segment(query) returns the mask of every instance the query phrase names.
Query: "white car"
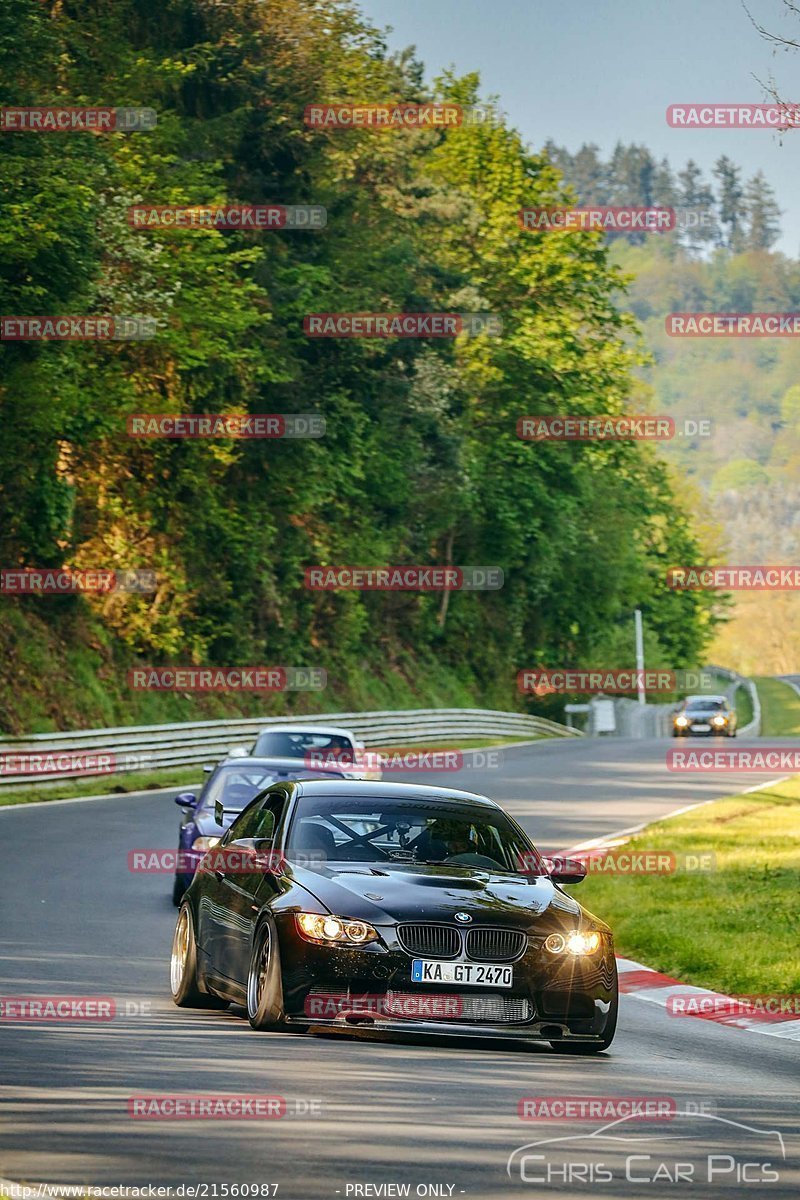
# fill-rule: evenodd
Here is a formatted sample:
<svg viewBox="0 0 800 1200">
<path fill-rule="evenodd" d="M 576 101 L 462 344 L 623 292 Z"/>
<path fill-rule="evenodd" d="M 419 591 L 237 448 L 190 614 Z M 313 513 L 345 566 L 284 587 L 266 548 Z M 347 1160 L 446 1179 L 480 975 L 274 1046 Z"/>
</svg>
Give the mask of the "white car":
<svg viewBox="0 0 800 1200">
<path fill-rule="evenodd" d="M 304 760 L 305 765 L 314 770 L 324 769 L 326 765 L 332 770 L 341 771 L 349 778 L 372 780 L 381 780 L 380 757 L 376 752 L 369 752 L 352 731 L 341 727 L 302 725 L 294 726 L 276 725 L 265 729 L 259 734 L 249 753 L 254 756 L 286 759 L 295 758 Z"/>
</svg>

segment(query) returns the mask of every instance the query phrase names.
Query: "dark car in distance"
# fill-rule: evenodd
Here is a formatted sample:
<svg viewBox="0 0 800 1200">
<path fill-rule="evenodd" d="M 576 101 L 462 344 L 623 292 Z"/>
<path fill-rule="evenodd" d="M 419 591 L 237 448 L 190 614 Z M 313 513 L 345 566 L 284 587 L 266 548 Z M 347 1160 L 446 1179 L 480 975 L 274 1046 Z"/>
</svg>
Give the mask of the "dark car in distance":
<svg viewBox="0 0 800 1200">
<path fill-rule="evenodd" d="M 173 903 L 178 906 L 194 875 L 198 864 L 207 851 L 214 847 L 235 818 L 266 786 L 277 781 L 300 778 L 341 778 L 344 774 L 326 769 L 315 772 L 296 759 L 261 758 L 237 756 L 223 761 L 213 768 L 199 794 L 184 792 L 175 797 L 175 802 L 183 811 L 178 838 L 178 859 L 173 886 Z"/>
<path fill-rule="evenodd" d="M 724 695 L 693 695 L 687 697 L 673 715 L 673 737 L 700 736 L 717 736 L 736 737 L 737 719 L 735 710 Z"/>
<path fill-rule="evenodd" d="M 264 789 L 236 819 L 200 867 L 180 906 L 171 959 L 171 991 L 176 1005 L 196 1008 L 243 1005 L 254 1030 L 368 1029 L 546 1041 L 563 1053 L 594 1054 L 609 1047 L 615 1031 L 619 998 L 612 932 L 562 888 L 584 877 L 582 865 L 566 859 L 557 868 L 542 858 L 521 828 L 493 800 L 467 792 L 410 784 L 327 780 L 278 782 Z"/>
</svg>

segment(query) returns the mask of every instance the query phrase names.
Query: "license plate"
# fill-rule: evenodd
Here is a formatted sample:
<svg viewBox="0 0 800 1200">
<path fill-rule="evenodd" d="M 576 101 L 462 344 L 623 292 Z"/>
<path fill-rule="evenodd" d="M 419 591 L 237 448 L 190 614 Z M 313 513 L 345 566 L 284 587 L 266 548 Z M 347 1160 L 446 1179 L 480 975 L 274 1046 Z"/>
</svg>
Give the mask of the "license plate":
<svg viewBox="0 0 800 1200">
<path fill-rule="evenodd" d="M 691 729 L 702 732 L 706 732 L 710 731 L 711 726 L 708 724 L 694 724 Z"/>
<path fill-rule="evenodd" d="M 413 959 L 411 979 L 415 983 L 434 984 L 456 984 L 468 986 L 488 986 L 510 988 L 513 981 L 513 968 L 509 966 L 500 966 L 492 964 L 449 962 L 441 962 L 430 960 Z"/>
</svg>

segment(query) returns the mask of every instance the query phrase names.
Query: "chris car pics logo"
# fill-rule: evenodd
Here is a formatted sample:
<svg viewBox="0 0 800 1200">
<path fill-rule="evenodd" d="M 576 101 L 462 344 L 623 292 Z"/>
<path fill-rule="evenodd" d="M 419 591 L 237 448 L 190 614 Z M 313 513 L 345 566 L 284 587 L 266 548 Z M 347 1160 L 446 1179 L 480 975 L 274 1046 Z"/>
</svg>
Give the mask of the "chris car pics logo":
<svg viewBox="0 0 800 1200">
<path fill-rule="evenodd" d="M 678 1184 L 673 1194 L 706 1196 L 720 1188 L 730 1188 L 731 1197 L 779 1182 L 786 1158 L 784 1139 L 779 1130 L 757 1127 L 696 1109 L 686 1102 L 677 1110 L 644 1122 L 635 1112 L 603 1125 L 590 1132 L 543 1138 L 523 1145 L 512 1152 L 507 1160 L 507 1176 L 532 1188 L 597 1188 L 605 1196 L 639 1195 L 630 1185 L 647 1188 L 659 1185 L 665 1189 Z"/>
</svg>

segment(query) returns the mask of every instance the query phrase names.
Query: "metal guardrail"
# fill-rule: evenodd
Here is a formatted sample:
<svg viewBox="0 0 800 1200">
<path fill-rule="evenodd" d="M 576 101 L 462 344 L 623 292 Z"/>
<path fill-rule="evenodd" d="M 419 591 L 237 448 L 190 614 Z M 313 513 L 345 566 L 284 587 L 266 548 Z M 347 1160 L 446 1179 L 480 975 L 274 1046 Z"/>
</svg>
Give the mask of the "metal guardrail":
<svg viewBox="0 0 800 1200">
<path fill-rule="evenodd" d="M 753 712 L 753 719 L 745 725 L 738 728 L 737 733 L 741 736 L 759 736 L 761 731 L 761 708 L 760 701 L 756 687 L 751 679 L 741 676 L 737 672 L 711 664 L 706 668 L 731 682 L 731 686 L 729 695 L 732 703 L 734 702 L 734 694 L 737 687 L 741 687 L 747 691 L 750 696 Z"/>
<path fill-rule="evenodd" d="M 424 709 L 416 710 L 327 713 L 280 717 L 235 719 L 38 734 L 0 739 L 0 787 L 20 786 L 31 783 L 58 782 L 73 777 L 203 764 L 223 756 L 232 746 L 243 745 L 249 748 L 261 730 L 294 725 L 334 725 L 349 728 L 367 747 L 421 744 L 490 737 L 580 737 L 582 733 L 549 720 L 521 713 L 481 709 Z M 63 770 L 64 756 L 93 756 L 94 768 L 90 771 Z M 39 769 L 31 769 L 33 755 L 40 755 Z M 97 770 L 97 762 L 102 759 L 109 760 Z"/>
</svg>

